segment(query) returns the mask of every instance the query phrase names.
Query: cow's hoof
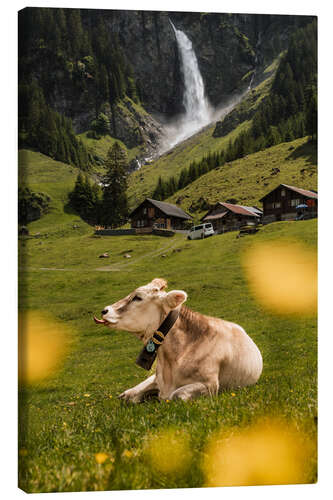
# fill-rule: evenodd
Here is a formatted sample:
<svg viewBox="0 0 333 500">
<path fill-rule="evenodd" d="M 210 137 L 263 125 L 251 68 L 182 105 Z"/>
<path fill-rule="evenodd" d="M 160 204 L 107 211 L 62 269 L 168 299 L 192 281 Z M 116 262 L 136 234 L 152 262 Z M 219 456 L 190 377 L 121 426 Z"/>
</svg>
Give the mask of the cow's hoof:
<svg viewBox="0 0 333 500">
<path fill-rule="evenodd" d="M 126 402 L 131 403 L 139 403 L 141 398 L 130 390 L 127 390 L 118 396 L 118 399 L 120 399 Z"/>
<path fill-rule="evenodd" d="M 178 400 L 187 401 L 190 399 L 190 395 L 185 392 L 179 391 L 176 390 L 175 392 L 171 394 L 170 399 L 171 400 L 173 401 Z"/>
</svg>

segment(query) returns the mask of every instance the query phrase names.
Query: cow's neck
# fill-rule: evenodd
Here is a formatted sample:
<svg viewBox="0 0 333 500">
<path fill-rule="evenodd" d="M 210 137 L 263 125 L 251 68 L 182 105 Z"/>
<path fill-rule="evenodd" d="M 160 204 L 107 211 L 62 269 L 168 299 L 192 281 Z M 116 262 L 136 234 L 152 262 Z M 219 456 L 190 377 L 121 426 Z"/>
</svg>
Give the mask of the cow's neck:
<svg viewBox="0 0 333 500">
<path fill-rule="evenodd" d="M 185 306 L 182 306 L 179 311 L 179 316 L 177 321 L 172 329 L 171 329 L 169 337 L 172 337 L 174 340 L 178 337 L 194 341 L 203 335 L 207 335 L 207 332 L 209 324 L 207 317 L 197 312 L 191 310 Z M 180 331 L 182 332 L 182 335 L 179 335 Z"/>
</svg>

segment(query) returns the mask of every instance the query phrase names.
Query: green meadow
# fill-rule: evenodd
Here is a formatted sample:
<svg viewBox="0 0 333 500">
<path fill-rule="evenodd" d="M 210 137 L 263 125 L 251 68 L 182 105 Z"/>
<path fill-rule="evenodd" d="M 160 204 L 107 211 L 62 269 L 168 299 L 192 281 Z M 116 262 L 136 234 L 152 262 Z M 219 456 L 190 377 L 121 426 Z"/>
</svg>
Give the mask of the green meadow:
<svg viewBox="0 0 333 500">
<path fill-rule="evenodd" d="M 234 232 L 198 241 L 187 241 L 184 235 L 165 238 L 149 235 L 143 236 L 95 237 L 92 229 L 72 214 L 62 216 L 53 190 L 54 211 L 30 225 L 30 237 L 19 240 L 20 295 L 19 300 L 21 311 L 39 311 L 53 317 L 68 334 L 68 353 L 58 371 L 51 377 L 33 385 L 20 387 L 19 452 L 20 471 L 19 487 L 28 492 L 42 492 L 191 487 L 199 487 L 206 483 L 201 466 L 207 442 L 218 428 L 227 433 L 246 426 L 263 416 L 279 416 L 294 424 L 310 440 L 316 439 L 317 393 L 317 326 L 315 318 L 278 316 L 264 309 L 251 294 L 242 267 L 242 255 L 252 242 L 282 241 L 297 240 L 312 248 L 316 247 L 316 221 L 280 222 L 263 227 L 256 235 L 237 238 Z M 263 374 L 255 386 L 222 393 L 214 398 L 203 397 L 189 402 L 152 400 L 138 405 L 129 405 L 117 399 L 117 395 L 143 380 L 148 374 L 134 363 L 142 345 L 133 335 L 122 331 L 114 332 L 93 323 L 93 314 L 99 315 L 102 309 L 155 277 L 163 277 L 169 282 L 169 289 L 184 289 L 188 294 L 188 305 L 191 309 L 239 323 L 255 341 L 262 352 L 264 363 Z M 157 473 L 151 466 L 146 450 L 147 439 L 168 427 L 190 436 L 191 466 L 178 474 Z M 307 482 L 316 482 L 316 458 L 314 454 L 307 464 Z M 100 259 L 99 254 L 109 252 L 110 259 Z M 132 258 L 124 259 L 124 253 L 129 253 Z M 98 456 L 105 457 L 99 464 Z"/>
</svg>

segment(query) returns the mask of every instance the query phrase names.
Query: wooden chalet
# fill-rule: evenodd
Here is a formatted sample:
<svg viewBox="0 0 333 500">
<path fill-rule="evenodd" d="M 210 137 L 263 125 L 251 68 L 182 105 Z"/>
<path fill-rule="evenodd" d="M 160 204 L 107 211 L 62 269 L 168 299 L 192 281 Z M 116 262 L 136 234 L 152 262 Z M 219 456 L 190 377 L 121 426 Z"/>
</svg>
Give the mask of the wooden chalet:
<svg viewBox="0 0 333 500">
<path fill-rule="evenodd" d="M 302 215 L 309 217 L 317 217 L 318 195 L 315 191 L 308 190 L 284 184 L 281 184 L 267 194 L 260 200 L 263 204 L 263 222 L 266 223 L 283 220 L 292 220 Z"/>
<path fill-rule="evenodd" d="M 179 230 L 186 229 L 188 222 L 192 220 L 192 217 L 177 206 L 172 204 L 152 199 L 146 198 L 140 205 L 131 212 L 130 216 L 132 228 L 157 228 L 173 230 L 174 229 Z"/>
<path fill-rule="evenodd" d="M 243 225 L 250 223 L 254 223 L 256 225 L 261 221 L 262 211 L 258 208 L 238 205 L 227 203 L 218 202 L 201 220 L 203 222 L 211 222 L 215 232 L 220 233 L 239 229 Z"/>
</svg>

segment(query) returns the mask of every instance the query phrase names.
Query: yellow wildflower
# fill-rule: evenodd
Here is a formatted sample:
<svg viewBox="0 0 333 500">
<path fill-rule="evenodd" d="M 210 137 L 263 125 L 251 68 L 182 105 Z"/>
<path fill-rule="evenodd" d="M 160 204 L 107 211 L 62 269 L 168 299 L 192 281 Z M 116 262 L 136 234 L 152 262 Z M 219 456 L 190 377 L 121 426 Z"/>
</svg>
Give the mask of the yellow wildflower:
<svg viewBox="0 0 333 500">
<path fill-rule="evenodd" d="M 315 314 L 317 305 L 317 261 L 315 251 L 302 243 L 276 241 L 256 243 L 245 252 L 243 262 L 250 287 L 254 295 L 263 306 L 279 314 L 310 315 Z"/>
<path fill-rule="evenodd" d="M 204 470 L 206 478 L 205 486 L 235 486 L 268 485 L 303 483 L 308 482 L 308 465 L 310 457 L 315 454 L 315 443 L 311 442 L 291 425 L 273 419 L 267 423 L 263 421 L 231 435 L 217 433 L 213 436 L 208 445 L 205 453 Z"/>
<path fill-rule="evenodd" d="M 100 452 L 95 454 L 95 459 L 98 464 L 102 464 L 107 460 L 109 456 L 108 454 L 103 452 Z"/>
<path fill-rule="evenodd" d="M 71 332 L 64 326 L 45 314 L 38 312 L 26 311 L 19 314 L 19 381 L 26 384 L 35 383 L 52 375 L 60 366 L 67 352 L 68 339 L 70 338 Z"/>
</svg>

